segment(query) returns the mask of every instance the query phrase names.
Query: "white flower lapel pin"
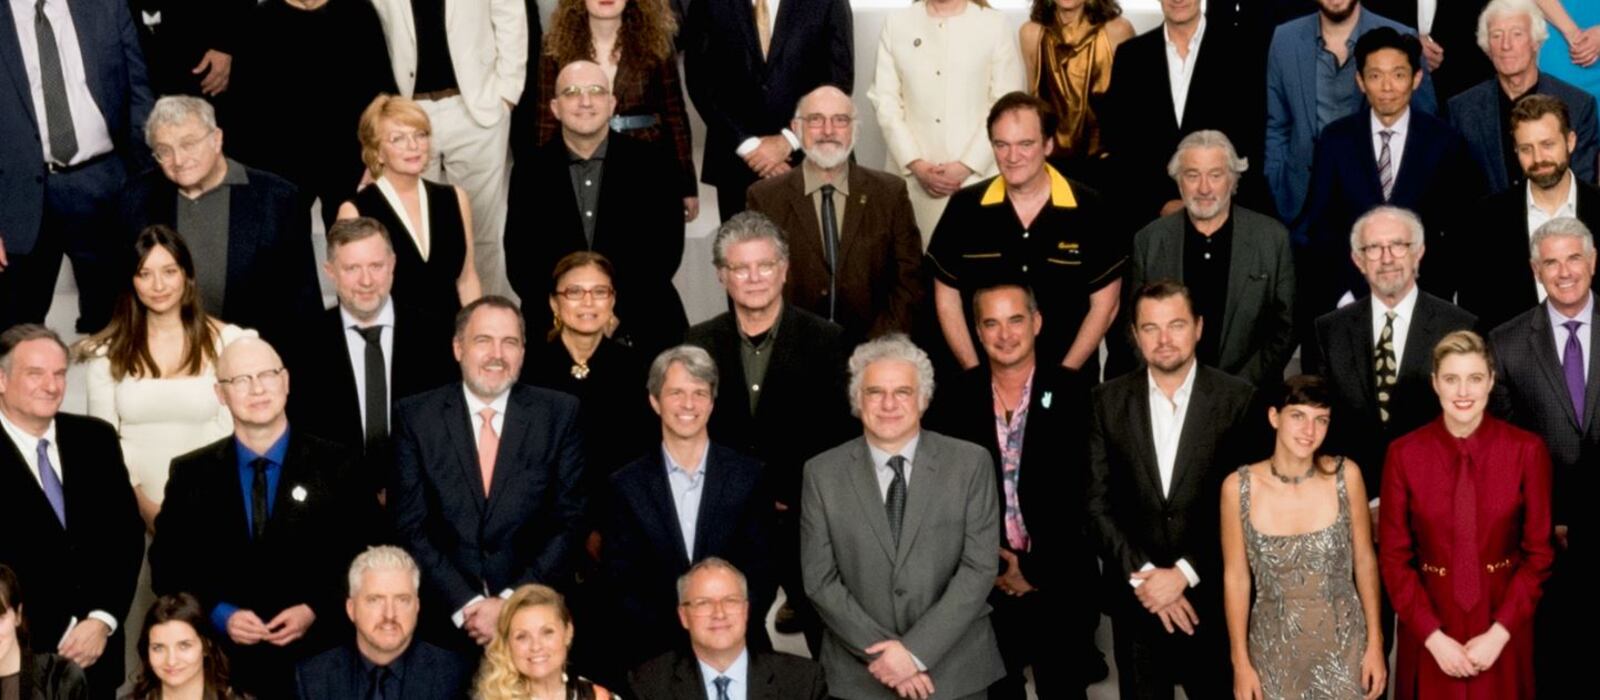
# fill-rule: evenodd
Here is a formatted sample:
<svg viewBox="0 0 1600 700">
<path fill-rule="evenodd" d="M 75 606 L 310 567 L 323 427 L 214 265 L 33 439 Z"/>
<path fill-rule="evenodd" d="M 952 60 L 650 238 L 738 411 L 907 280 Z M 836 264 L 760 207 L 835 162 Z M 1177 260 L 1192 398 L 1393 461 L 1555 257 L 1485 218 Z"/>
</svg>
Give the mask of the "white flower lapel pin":
<svg viewBox="0 0 1600 700">
<path fill-rule="evenodd" d="M 303 503 L 307 499 L 308 493 L 304 486 L 297 485 L 292 488 L 291 497 L 294 501 Z"/>
<path fill-rule="evenodd" d="M 1044 409 L 1049 409 L 1051 405 L 1053 396 L 1051 391 L 1046 391 L 1041 398 L 1041 404 Z"/>
</svg>

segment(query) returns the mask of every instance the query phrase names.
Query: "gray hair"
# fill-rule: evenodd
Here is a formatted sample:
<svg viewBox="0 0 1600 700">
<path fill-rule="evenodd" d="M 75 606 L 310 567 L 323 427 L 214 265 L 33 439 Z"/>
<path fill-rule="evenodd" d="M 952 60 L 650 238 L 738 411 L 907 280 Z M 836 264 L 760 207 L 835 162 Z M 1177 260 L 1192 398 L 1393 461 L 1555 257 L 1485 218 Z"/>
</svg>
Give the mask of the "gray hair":
<svg viewBox="0 0 1600 700">
<path fill-rule="evenodd" d="M 1536 262 L 1539 258 L 1539 250 L 1541 243 L 1548 239 L 1566 237 L 1578 238 L 1581 242 L 1584 255 L 1592 254 L 1595 250 L 1593 235 L 1589 228 L 1577 218 L 1569 217 L 1559 217 L 1550 220 L 1535 230 L 1530 239 L 1530 258 Z"/>
<path fill-rule="evenodd" d="M 1494 17 L 1511 14 L 1524 14 L 1529 18 L 1530 34 L 1536 53 L 1548 37 L 1548 23 L 1542 13 L 1532 0 L 1491 0 L 1481 12 L 1478 18 L 1476 33 L 1476 42 L 1480 49 L 1486 53 L 1490 53 L 1490 39 L 1488 35 L 1488 25 Z"/>
<path fill-rule="evenodd" d="M 390 545 L 369 547 L 354 559 L 348 572 L 348 593 L 351 598 L 356 597 L 366 573 L 373 571 L 398 571 L 409 574 L 413 588 L 420 588 L 420 570 L 413 558 L 403 549 Z"/>
<path fill-rule="evenodd" d="M 66 354 L 71 357 L 70 351 L 60 335 L 44 325 L 28 323 L 16 325 L 0 333 L 0 371 L 10 373 L 12 354 L 16 347 L 25 342 L 42 339 L 52 340 Z"/>
<path fill-rule="evenodd" d="M 1350 247 L 1353 252 L 1361 247 L 1361 237 L 1367 227 L 1375 220 L 1385 218 L 1402 223 L 1410 234 L 1410 243 L 1413 251 L 1420 252 L 1424 248 L 1425 229 L 1420 219 L 1413 212 L 1400 207 L 1384 205 L 1375 208 L 1358 218 L 1352 227 L 1350 235 Z"/>
<path fill-rule="evenodd" d="M 873 363 L 886 360 L 906 362 L 914 367 L 918 378 L 919 400 L 919 410 L 926 410 L 931 400 L 934 389 L 934 370 L 928 355 L 916 345 L 903 333 L 892 333 L 858 345 L 849 358 L 848 367 L 850 376 L 848 391 L 852 413 L 858 417 L 861 412 L 860 392 L 866 369 Z"/>
<path fill-rule="evenodd" d="M 214 108 L 206 101 L 196 97 L 181 95 L 170 95 L 159 98 L 154 104 L 145 124 L 145 137 L 147 145 L 153 147 L 156 130 L 165 127 L 183 126 L 192 118 L 197 119 L 209 131 L 218 128 Z"/>
<path fill-rule="evenodd" d="M 695 379 L 709 384 L 712 397 L 716 397 L 718 386 L 718 372 L 716 363 L 707 351 L 698 346 L 684 344 L 666 350 L 657 355 L 648 370 L 647 387 L 650 396 L 659 398 L 670 367 L 675 363 L 679 364 Z"/>
<path fill-rule="evenodd" d="M 722 224 L 717 230 L 713 244 L 713 262 L 715 267 L 720 270 L 726 265 L 727 250 L 734 244 L 765 239 L 771 241 L 775 248 L 780 262 L 786 262 L 790 259 L 786 235 L 778 225 L 765 215 L 759 212 L 747 210 L 734 216 Z"/>
<path fill-rule="evenodd" d="M 1182 155 L 1188 150 L 1202 148 L 1222 148 L 1225 154 L 1228 168 L 1233 175 L 1235 190 L 1240 175 L 1249 169 L 1248 159 L 1239 156 L 1230 139 L 1220 131 L 1207 129 L 1192 132 L 1181 140 L 1167 165 L 1167 174 L 1176 181 L 1179 179 Z"/>
<path fill-rule="evenodd" d="M 742 595 L 748 599 L 749 595 L 747 579 L 743 573 L 729 561 L 713 556 L 701 560 L 693 565 L 690 569 L 677 579 L 676 585 L 679 604 L 686 602 L 687 591 L 692 578 L 699 572 L 716 569 L 730 572 L 738 580 Z"/>
</svg>

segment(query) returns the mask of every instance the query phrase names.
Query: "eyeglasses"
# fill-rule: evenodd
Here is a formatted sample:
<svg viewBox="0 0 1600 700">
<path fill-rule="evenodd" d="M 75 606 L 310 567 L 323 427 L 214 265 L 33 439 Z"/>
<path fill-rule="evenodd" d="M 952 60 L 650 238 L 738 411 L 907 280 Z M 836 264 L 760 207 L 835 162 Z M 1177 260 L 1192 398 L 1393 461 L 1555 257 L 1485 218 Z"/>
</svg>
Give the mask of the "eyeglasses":
<svg viewBox="0 0 1600 700">
<path fill-rule="evenodd" d="M 1370 244 L 1358 248 L 1366 260 L 1373 261 L 1380 260 L 1386 251 L 1390 257 L 1398 259 L 1407 255 L 1412 245 L 1410 241 L 1397 241 L 1384 244 Z"/>
<path fill-rule="evenodd" d="M 776 261 L 764 261 L 755 264 L 737 267 L 729 265 L 723 268 L 738 281 L 749 281 L 758 276 L 762 278 L 770 278 L 774 276 L 780 264 Z"/>
<path fill-rule="evenodd" d="M 287 370 L 282 367 L 264 370 L 253 375 L 249 374 L 242 374 L 227 379 L 219 378 L 218 383 L 233 392 L 244 392 L 258 384 L 265 389 L 272 390 L 281 387 Z"/>
<path fill-rule="evenodd" d="M 725 612 L 734 611 L 747 604 L 748 600 L 745 596 L 729 596 L 719 599 L 699 598 L 681 603 L 681 607 L 686 608 L 693 617 L 706 617 L 712 615 L 714 610 L 719 609 Z"/>
<path fill-rule="evenodd" d="M 607 86 L 598 84 L 590 84 L 586 85 L 569 85 L 559 91 L 559 95 L 563 98 L 570 99 L 576 99 L 582 95 L 586 95 L 593 98 L 609 95 L 611 91 Z"/>
<path fill-rule="evenodd" d="M 854 120 L 853 116 L 846 114 L 827 115 L 819 113 L 813 113 L 800 116 L 800 120 L 809 128 L 820 129 L 826 122 L 830 122 L 834 128 L 841 129 L 850 127 Z"/>
<path fill-rule="evenodd" d="M 398 148 L 402 147 L 417 148 L 426 146 L 430 142 L 431 136 L 430 132 L 423 130 L 391 133 L 385 140 L 389 146 Z"/>
<path fill-rule="evenodd" d="M 180 141 L 175 147 L 164 145 L 157 145 L 152 148 L 154 158 L 158 163 L 165 164 L 170 162 L 180 155 L 187 157 L 196 154 L 202 145 L 208 142 L 215 129 L 209 129 L 203 134 Z"/>
<path fill-rule="evenodd" d="M 579 302 L 587 295 L 597 302 L 609 301 L 614 296 L 614 290 L 611 286 L 602 285 L 586 288 L 574 285 L 557 291 L 558 295 L 571 302 Z"/>
</svg>

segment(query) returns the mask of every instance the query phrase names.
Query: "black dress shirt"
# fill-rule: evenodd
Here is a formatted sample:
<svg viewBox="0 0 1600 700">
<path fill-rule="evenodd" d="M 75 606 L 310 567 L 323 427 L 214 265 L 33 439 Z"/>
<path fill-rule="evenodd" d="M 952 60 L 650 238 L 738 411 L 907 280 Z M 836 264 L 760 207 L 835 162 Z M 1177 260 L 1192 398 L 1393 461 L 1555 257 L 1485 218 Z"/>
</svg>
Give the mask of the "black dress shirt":
<svg viewBox="0 0 1600 700">
<path fill-rule="evenodd" d="M 1183 282 L 1189 289 L 1196 315 L 1205 320 L 1205 325 L 1198 343 L 1197 351 L 1200 362 L 1209 366 L 1216 366 L 1219 358 L 1223 316 L 1226 308 L 1233 229 L 1231 211 L 1230 216 L 1218 230 L 1207 236 L 1198 231 L 1190 218 L 1185 217 L 1183 247 Z"/>
<path fill-rule="evenodd" d="M 379 666 L 366 657 L 358 654 L 362 675 L 362 698 L 381 698 L 385 700 L 399 700 L 404 683 L 406 665 L 410 649 L 384 666 Z M 381 693 L 373 686 L 377 684 L 381 684 Z M 388 673 L 382 673 L 378 670 L 383 668 Z"/>
<path fill-rule="evenodd" d="M 590 247 L 593 248 L 598 207 L 606 152 L 609 138 L 601 142 L 592 155 L 586 158 L 568 149 L 570 159 L 569 170 L 584 233 Z"/>
<path fill-rule="evenodd" d="M 442 91 L 458 87 L 445 28 L 445 0 L 411 0 L 417 45 L 416 80 L 412 94 Z"/>
</svg>

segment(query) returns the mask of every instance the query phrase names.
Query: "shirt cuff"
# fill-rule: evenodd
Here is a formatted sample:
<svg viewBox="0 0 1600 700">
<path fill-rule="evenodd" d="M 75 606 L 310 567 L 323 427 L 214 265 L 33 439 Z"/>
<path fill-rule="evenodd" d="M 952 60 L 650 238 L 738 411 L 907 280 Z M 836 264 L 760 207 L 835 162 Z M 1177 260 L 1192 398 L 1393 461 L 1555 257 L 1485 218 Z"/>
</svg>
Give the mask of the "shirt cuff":
<svg viewBox="0 0 1600 700">
<path fill-rule="evenodd" d="M 750 137 L 739 144 L 736 149 L 736 155 L 742 158 L 755 150 L 760 145 L 760 139 L 756 137 Z"/>
<path fill-rule="evenodd" d="M 1129 582 L 1130 586 L 1137 588 L 1143 584 L 1144 580 L 1130 577 Z M 1143 572 L 1151 570 L 1155 568 L 1154 564 L 1147 561 L 1139 570 L 1139 572 Z"/>
<path fill-rule="evenodd" d="M 1197 573 L 1186 559 L 1180 558 L 1176 563 L 1176 567 L 1183 573 L 1191 588 L 1197 587 L 1200 583 L 1200 579 Z"/>
<path fill-rule="evenodd" d="M 484 595 L 477 595 L 472 598 L 452 615 L 451 619 L 453 624 L 458 628 L 464 627 L 466 609 L 485 599 Z"/>
<path fill-rule="evenodd" d="M 237 606 L 227 603 L 218 603 L 213 609 L 210 618 L 213 625 L 220 634 L 227 636 L 227 624 L 232 615 L 240 610 Z"/>
<path fill-rule="evenodd" d="M 1369 510 L 1377 510 L 1380 505 L 1380 498 L 1374 497 L 1368 502 Z"/>
<path fill-rule="evenodd" d="M 1336 304 L 1336 308 L 1341 308 L 1356 301 L 1352 291 L 1346 291 L 1340 298 Z"/>
<path fill-rule="evenodd" d="M 117 620 L 108 613 L 102 610 L 93 610 L 88 613 L 87 618 L 97 620 L 107 625 L 109 630 L 108 634 L 115 634 L 118 628 Z"/>
<path fill-rule="evenodd" d="M 792 151 L 801 151 L 802 144 L 797 135 L 788 128 L 783 128 L 781 133 L 790 145 Z"/>
<path fill-rule="evenodd" d="M 907 650 L 914 662 L 919 672 L 927 672 L 928 668 L 919 657 Z"/>
<path fill-rule="evenodd" d="M 513 593 L 513 589 L 508 587 L 502 590 L 498 595 L 499 598 L 504 599 L 509 599 Z"/>
</svg>

